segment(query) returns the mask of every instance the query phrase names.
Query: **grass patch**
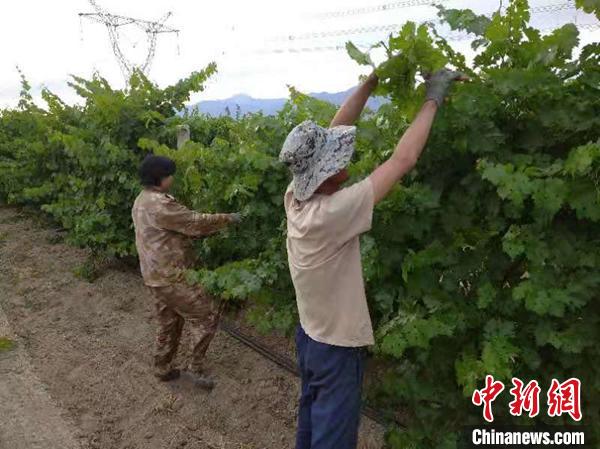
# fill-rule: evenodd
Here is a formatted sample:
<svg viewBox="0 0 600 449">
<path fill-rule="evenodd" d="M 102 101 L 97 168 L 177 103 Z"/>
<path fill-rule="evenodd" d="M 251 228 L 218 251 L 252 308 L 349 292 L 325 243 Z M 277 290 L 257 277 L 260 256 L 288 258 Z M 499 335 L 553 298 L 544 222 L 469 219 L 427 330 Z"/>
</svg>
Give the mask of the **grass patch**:
<svg viewBox="0 0 600 449">
<path fill-rule="evenodd" d="M 107 267 L 110 260 L 106 257 L 102 255 L 94 254 L 90 254 L 87 258 L 85 262 L 73 270 L 73 274 L 77 277 L 81 279 L 85 280 L 91 283 L 98 279 L 102 274 Z"/>
<path fill-rule="evenodd" d="M 16 218 L 16 216 L 10 215 L 11 216 L 7 216 L 0 219 L 0 224 L 13 224 Z"/>
<path fill-rule="evenodd" d="M 14 347 L 14 342 L 10 339 L 7 337 L 0 337 L 0 353 L 2 352 L 6 352 L 12 350 Z"/>
<path fill-rule="evenodd" d="M 48 243 L 54 245 L 65 242 L 65 235 L 59 232 L 55 232 L 51 234 L 46 239 Z"/>
</svg>

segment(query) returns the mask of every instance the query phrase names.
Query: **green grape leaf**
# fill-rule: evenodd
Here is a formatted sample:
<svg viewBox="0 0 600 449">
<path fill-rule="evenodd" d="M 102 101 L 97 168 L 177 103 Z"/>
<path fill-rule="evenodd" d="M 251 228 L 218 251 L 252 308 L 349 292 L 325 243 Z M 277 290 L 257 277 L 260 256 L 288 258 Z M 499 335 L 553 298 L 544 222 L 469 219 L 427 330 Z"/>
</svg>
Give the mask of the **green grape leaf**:
<svg viewBox="0 0 600 449">
<path fill-rule="evenodd" d="M 492 374 L 494 377 L 502 379 L 510 379 L 513 375 L 513 370 L 516 365 L 516 359 L 520 352 L 519 348 L 513 344 L 509 337 L 498 335 L 491 338 L 484 343 L 481 360 L 486 374 Z"/>
<path fill-rule="evenodd" d="M 595 163 L 600 163 L 600 142 L 598 143 L 592 143 L 575 148 L 570 152 L 564 165 L 564 169 L 566 173 L 572 176 L 584 176 L 590 173 Z"/>
<path fill-rule="evenodd" d="M 491 304 L 492 304 L 496 297 L 497 293 L 495 289 L 491 283 L 487 282 L 479 288 L 477 294 L 478 298 L 477 303 L 478 308 L 483 309 L 487 308 Z"/>
<path fill-rule="evenodd" d="M 566 200 L 569 193 L 568 184 L 561 179 L 553 178 L 547 178 L 534 182 L 534 190 L 532 196 L 536 209 L 538 209 L 545 220 L 550 220 L 560 209 Z"/>
<path fill-rule="evenodd" d="M 594 13 L 599 20 L 600 18 L 600 0 L 575 0 L 576 6 L 581 9 L 588 13 Z"/>
<path fill-rule="evenodd" d="M 365 52 L 360 51 L 352 42 L 348 41 L 346 44 L 346 50 L 349 56 L 360 65 L 369 65 L 374 67 L 374 65 L 369 54 Z"/>
<path fill-rule="evenodd" d="M 478 36 L 483 36 L 491 21 L 489 18 L 483 15 L 478 15 L 469 9 L 459 10 L 461 9 L 447 9 L 440 5 L 436 5 L 438 12 L 438 16 L 451 27 L 452 30 L 463 30 Z"/>
</svg>

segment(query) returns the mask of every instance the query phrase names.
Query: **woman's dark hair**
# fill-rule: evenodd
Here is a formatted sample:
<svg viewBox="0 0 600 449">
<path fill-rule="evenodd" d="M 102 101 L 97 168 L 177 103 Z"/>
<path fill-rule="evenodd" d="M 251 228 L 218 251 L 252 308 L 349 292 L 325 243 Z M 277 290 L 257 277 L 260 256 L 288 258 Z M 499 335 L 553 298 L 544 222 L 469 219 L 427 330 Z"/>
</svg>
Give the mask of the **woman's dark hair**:
<svg viewBox="0 0 600 449">
<path fill-rule="evenodd" d="M 141 184 L 147 187 L 155 186 L 159 186 L 163 179 L 174 174 L 176 170 L 176 166 L 174 161 L 166 157 L 160 156 L 148 155 L 143 161 L 139 169 Z"/>
</svg>

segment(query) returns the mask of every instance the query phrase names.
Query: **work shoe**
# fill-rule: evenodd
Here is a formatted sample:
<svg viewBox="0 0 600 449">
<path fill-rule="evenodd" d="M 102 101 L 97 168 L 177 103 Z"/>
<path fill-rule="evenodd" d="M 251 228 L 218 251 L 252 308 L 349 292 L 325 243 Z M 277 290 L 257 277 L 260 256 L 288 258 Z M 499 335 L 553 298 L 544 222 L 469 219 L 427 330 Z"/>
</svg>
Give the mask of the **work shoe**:
<svg viewBox="0 0 600 449">
<path fill-rule="evenodd" d="M 155 372 L 155 377 L 159 379 L 161 381 L 166 382 L 174 380 L 179 378 L 181 373 L 179 369 L 173 369 L 163 372 Z"/>
</svg>

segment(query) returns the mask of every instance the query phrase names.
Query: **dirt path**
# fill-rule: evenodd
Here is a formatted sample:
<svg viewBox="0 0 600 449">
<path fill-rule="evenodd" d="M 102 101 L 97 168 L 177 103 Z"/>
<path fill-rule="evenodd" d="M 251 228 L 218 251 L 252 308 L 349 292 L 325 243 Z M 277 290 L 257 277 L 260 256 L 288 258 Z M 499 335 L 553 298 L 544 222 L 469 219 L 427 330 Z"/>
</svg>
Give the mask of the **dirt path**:
<svg viewBox="0 0 600 449">
<path fill-rule="evenodd" d="M 139 277 L 128 271 L 110 270 L 92 285 L 71 274 L 85 260 L 86 252 L 65 245 L 50 243 L 53 233 L 23 217 L 14 209 L 0 207 L 0 336 L 13 336 L 17 348 L 0 354 L 0 449 L 69 449 L 77 447 L 95 449 L 159 449 L 180 448 L 205 449 L 280 449 L 293 448 L 298 380 L 223 333 L 218 334 L 207 356 L 218 387 L 210 393 L 197 390 L 184 379 L 168 384 L 157 383 L 150 372 L 154 325 L 151 306 Z M 365 419 L 361 431 L 361 448 L 379 448 L 382 429 Z"/>
<path fill-rule="evenodd" d="M 0 441 L 3 447 L 15 449 L 31 449 L 52 447 L 66 449 L 76 449 L 80 446 L 75 436 L 75 428 L 61 413 L 37 376 L 24 349 L 17 346 L 0 354 L 0 411 L 2 418 L 2 425 L 0 425 Z M 9 325 L 6 317 L 0 308 L 0 334 L 12 342 L 17 338 Z"/>
</svg>

